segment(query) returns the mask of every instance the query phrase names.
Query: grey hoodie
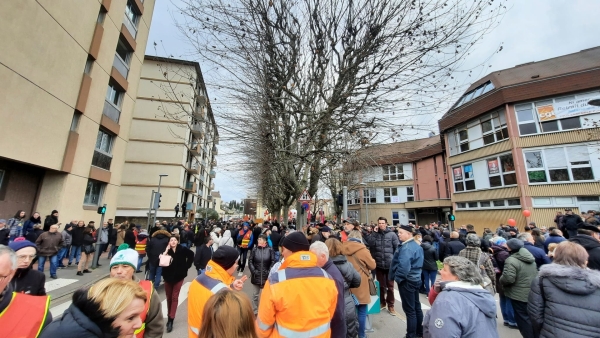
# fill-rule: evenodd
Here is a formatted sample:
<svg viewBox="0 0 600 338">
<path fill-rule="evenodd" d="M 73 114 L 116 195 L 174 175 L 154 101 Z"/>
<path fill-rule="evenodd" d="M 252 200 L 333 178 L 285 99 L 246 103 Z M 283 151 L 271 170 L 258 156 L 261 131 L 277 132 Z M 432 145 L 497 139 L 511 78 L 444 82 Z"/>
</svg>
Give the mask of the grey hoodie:
<svg viewBox="0 0 600 338">
<path fill-rule="evenodd" d="M 478 338 L 482 337 L 491 338 L 500 338 L 497 331 L 496 314 L 496 305 L 494 297 L 486 290 L 477 285 L 473 285 L 463 282 L 452 282 L 447 284 L 435 300 L 431 308 L 427 313 L 423 321 L 423 326 L 424 330 L 423 335 L 424 338 L 446 338 L 450 337 L 473 338 Z"/>
</svg>

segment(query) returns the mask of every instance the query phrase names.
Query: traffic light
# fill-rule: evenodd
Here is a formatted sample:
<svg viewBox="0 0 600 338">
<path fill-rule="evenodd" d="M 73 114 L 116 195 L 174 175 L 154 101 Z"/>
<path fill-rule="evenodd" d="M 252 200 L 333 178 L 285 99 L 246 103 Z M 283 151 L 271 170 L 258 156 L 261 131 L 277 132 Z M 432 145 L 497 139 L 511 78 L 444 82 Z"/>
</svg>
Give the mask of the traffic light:
<svg viewBox="0 0 600 338">
<path fill-rule="evenodd" d="M 106 212 L 106 206 L 100 206 L 102 207 L 98 207 L 97 212 L 99 214 L 105 214 Z"/>
<path fill-rule="evenodd" d="M 154 199 L 153 208 L 154 210 L 158 210 L 160 207 L 160 205 L 162 194 L 155 192 Z"/>
<path fill-rule="evenodd" d="M 455 215 L 451 214 L 448 216 L 449 221 L 455 221 L 456 218 Z"/>
</svg>

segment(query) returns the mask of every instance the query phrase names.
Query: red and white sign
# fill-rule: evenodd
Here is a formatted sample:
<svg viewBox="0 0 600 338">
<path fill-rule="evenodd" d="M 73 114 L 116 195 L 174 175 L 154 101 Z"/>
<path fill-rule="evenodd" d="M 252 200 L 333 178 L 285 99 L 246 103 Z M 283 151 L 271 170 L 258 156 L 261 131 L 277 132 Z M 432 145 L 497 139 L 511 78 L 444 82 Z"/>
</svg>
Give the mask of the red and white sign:
<svg viewBox="0 0 600 338">
<path fill-rule="evenodd" d="M 298 200 L 301 202 L 305 201 L 309 201 L 313 199 L 312 198 L 308 192 L 308 191 L 306 188 L 301 195 Z"/>
</svg>

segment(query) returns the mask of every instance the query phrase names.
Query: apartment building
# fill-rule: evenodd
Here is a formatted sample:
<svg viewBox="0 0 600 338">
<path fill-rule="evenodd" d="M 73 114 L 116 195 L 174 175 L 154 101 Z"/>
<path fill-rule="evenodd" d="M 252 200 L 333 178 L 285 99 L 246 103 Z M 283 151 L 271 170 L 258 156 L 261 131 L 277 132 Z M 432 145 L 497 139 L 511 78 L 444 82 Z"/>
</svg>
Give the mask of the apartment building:
<svg viewBox="0 0 600 338">
<path fill-rule="evenodd" d="M 0 50 L 0 80 L 3 85 L 0 101 L 0 124 L 2 131 L 0 142 L 0 218 L 10 218 L 19 210 L 24 210 L 28 217 L 35 210 L 46 216 L 54 209 L 58 210 L 63 224 L 73 219 L 98 220 L 97 207 L 106 204 L 108 215 L 115 215 L 122 171 L 138 84 L 155 0 L 40 1 L 24 0 L 19 1 L 0 1 L 0 34 L 3 38 Z"/>
<path fill-rule="evenodd" d="M 471 223 L 481 230 L 485 227 L 494 228 L 511 218 L 517 220 L 519 228 L 534 220 L 538 225 L 553 226 L 556 213 L 568 207 L 577 212 L 600 209 L 600 107 L 588 104 L 591 100 L 600 98 L 600 46 L 551 59 L 519 65 L 513 68 L 495 71 L 473 83 L 458 101 L 438 122 L 447 156 L 447 169 L 452 177 L 450 188 L 457 225 Z M 527 220 L 522 213 L 526 209 L 532 212 Z"/>
<path fill-rule="evenodd" d="M 202 217 L 196 211 L 198 207 L 213 208 L 213 198 L 211 191 L 214 187 L 217 147 L 219 136 L 216 124 L 207 94 L 200 66 L 197 62 L 152 56 L 146 55 L 142 66 L 141 77 L 131 124 L 129 141 L 126 152 L 121 187 L 116 215 L 118 220 L 127 219 L 144 224 L 147 220 L 151 201 L 152 191 L 157 191 L 160 178 L 160 192 L 162 196 L 157 214 L 158 219 L 174 219 L 176 203 L 186 207 L 186 214 L 179 217 L 190 219 Z"/>
</svg>

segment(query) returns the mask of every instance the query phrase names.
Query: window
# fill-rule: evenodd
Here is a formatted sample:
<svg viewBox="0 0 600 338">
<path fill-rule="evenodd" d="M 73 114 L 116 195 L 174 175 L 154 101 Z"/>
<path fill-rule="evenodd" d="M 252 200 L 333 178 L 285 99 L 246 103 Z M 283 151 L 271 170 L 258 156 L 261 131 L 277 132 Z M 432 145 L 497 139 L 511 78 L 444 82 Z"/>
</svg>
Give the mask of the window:
<svg viewBox="0 0 600 338">
<path fill-rule="evenodd" d="M 488 92 L 494 88 L 493 84 L 489 81 L 488 81 L 473 90 L 463 95 L 455 105 L 453 108 L 456 108 Z"/>
<path fill-rule="evenodd" d="M 409 187 L 405 188 L 407 189 L 407 201 L 414 201 L 414 191 L 413 187 Z"/>
<path fill-rule="evenodd" d="M 102 10 L 101 10 L 98 15 L 97 22 L 99 24 L 103 24 L 105 19 L 106 14 L 107 13 Z"/>
<path fill-rule="evenodd" d="M 482 201 L 456 202 L 456 209 L 495 209 L 500 207 L 503 208 L 520 208 L 520 199 L 516 198 L 511 199 L 487 201 Z"/>
<path fill-rule="evenodd" d="M 411 223 L 416 224 L 416 214 L 414 210 L 408 210 L 408 219 L 409 223 Z"/>
<path fill-rule="evenodd" d="M 84 70 L 84 73 L 90 75 L 93 67 L 94 61 L 94 60 L 91 56 L 87 56 L 89 57 L 87 58 Z"/>
<path fill-rule="evenodd" d="M 489 208 L 491 206 L 491 202 L 489 201 L 481 201 L 480 203 L 480 207 L 483 208 Z"/>
<path fill-rule="evenodd" d="M 81 115 L 80 113 L 75 112 L 73 116 L 71 125 L 70 130 L 76 132 L 78 129 L 80 119 Z"/>
<path fill-rule="evenodd" d="M 347 192 L 347 204 L 349 205 L 358 204 L 360 203 L 359 192 L 358 190 L 352 190 Z"/>
<path fill-rule="evenodd" d="M 458 209 L 462 209 L 466 208 L 466 203 L 461 202 L 457 202 L 456 204 L 456 208 Z"/>
<path fill-rule="evenodd" d="M 384 202 L 387 203 L 399 203 L 398 189 L 396 188 L 384 188 Z"/>
<path fill-rule="evenodd" d="M 529 183 L 564 182 L 585 181 L 594 180 L 588 149 L 586 145 L 579 145 L 577 146 L 571 146 L 531 151 L 524 151 L 524 154 Z"/>
<path fill-rule="evenodd" d="M 109 171 L 112 159 L 112 148 L 115 137 L 102 130 L 99 130 L 95 147 L 95 149 L 92 161 L 92 165 Z"/>
<path fill-rule="evenodd" d="M 137 33 L 137 29 L 140 16 L 139 12 L 133 3 L 133 0 L 128 0 L 127 5 L 125 11 L 125 18 L 123 23 L 131 35 L 135 40 Z"/>
<path fill-rule="evenodd" d="M 448 133 L 448 141 L 450 148 L 450 156 L 467 151 L 476 149 L 498 142 L 508 139 L 509 136 L 504 108 L 490 113 L 486 114 L 478 118 L 469 120 L 467 124 L 458 127 L 454 130 Z"/>
<path fill-rule="evenodd" d="M 1 170 L 0 168 L 0 189 L 1 191 L 4 179 L 5 174 L 5 170 Z"/>
<path fill-rule="evenodd" d="M 500 141 L 504 139 L 508 138 L 508 129 L 503 115 L 500 116 L 498 112 L 495 112 L 490 115 L 484 120 L 481 122 L 481 126 L 483 135 L 483 141 L 484 145 L 486 145 Z"/>
<path fill-rule="evenodd" d="M 455 188 L 455 192 L 474 190 L 476 189 L 474 179 L 473 168 L 471 164 L 467 164 L 460 166 L 453 168 L 453 173 Z"/>
<path fill-rule="evenodd" d="M 124 41 L 122 37 L 120 37 L 117 46 L 113 63 L 113 65 L 121 75 L 125 78 L 127 78 L 129 70 L 131 58 L 133 52 Z"/>
<path fill-rule="evenodd" d="M 363 203 L 368 204 L 376 203 L 376 190 L 373 188 L 364 188 L 363 191 Z"/>
<path fill-rule="evenodd" d="M 512 154 L 508 154 L 495 157 L 487 160 L 488 172 L 489 177 L 490 187 L 499 187 L 504 186 L 513 185 L 517 184 L 516 180 L 516 176 L 514 163 L 513 159 Z"/>
<path fill-rule="evenodd" d="M 89 179 L 88 181 L 84 199 L 84 205 L 101 205 L 102 197 L 106 184 L 101 182 Z"/>
<path fill-rule="evenodd" d="M 468 202 L 467 204 L 469 208 L 478 208 L 478 202 Z"/>
<path fill-rule="evenodd" d="M 109 84 L 107 91 L 106 100 L 118 108 L 120 108 L 121 107 L 123 92 L 119 89 L 113 84 Z"/>
<path fill-rule="evenodd" d="M 404 178 L 403 169 L 403 165 L 401 164 L 396 164 L 394 165 L 386 165 L 382 166 L 383 172 L 383 180 L 386 181 L 403 180 Z"/>
</svg>

